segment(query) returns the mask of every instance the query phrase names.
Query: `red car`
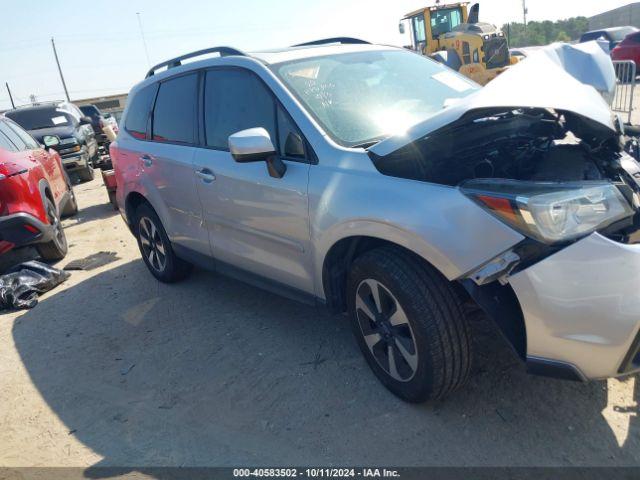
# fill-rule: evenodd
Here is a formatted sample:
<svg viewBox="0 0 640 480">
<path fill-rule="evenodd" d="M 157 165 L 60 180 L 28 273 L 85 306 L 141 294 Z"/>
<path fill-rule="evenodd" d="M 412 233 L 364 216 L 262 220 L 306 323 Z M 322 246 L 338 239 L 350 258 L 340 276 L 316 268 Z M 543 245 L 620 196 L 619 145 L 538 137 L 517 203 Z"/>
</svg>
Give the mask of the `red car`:
<svg viewBox="0 0 640 480">
<path fill-rule="evenodd" d="M 77 205 L 73 190 L 58 153 L 52 149 L 44 150 L 33 137 L 14 122 L 0 115 L 0 254 L 21 246 L 34 245 L 44 260 L 59 260 L 66 255 L 68 246 L 60 220 L 62 215 L 74 215 L 77 211 Z M 60 140 L 55 136 L 45 136 L 42 141 L 49 147 L 56 145 Z"/>
<path fill-rule="evenodd" d="M 612 60 L 633 60 L 636 64 L 637 71 L 640 72 L 640 32 L 635 32 L 626 36 L 611 52 L 611 56 Z"/>
</svg>

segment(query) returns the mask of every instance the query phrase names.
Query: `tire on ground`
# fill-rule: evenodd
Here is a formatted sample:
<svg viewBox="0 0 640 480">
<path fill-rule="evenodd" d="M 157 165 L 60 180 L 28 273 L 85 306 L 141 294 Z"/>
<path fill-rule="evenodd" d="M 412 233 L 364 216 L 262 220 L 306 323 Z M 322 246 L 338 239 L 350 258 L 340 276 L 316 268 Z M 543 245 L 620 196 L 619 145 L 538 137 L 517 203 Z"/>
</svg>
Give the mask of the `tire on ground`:
<svg viewBox="0 0 640 480">
<path fill-rule="evenodd" d="M 153 209 L 147 203 L 142 203 L 135 211 L 134 233 L 144 262 L 151 273 L 159 280 L 165 283 L 173 283 L 184 279 L 192 272 L 193 265 L 183 260 L 176 256 L 171 243 L 159 218 Z M 140 221 L 142 217 L 146 217 L 152 221 L 158 231 L 165 249 L 166 257 L 166 265 L 162 272 L 157 271 L 150 263 L 150 261 L 144 253 L 139 229 Z"/>
<path fill-rule="evenodd" d="M 354 261 L 351 268 L 347 286 L 348 309 L 353 330 L 359 345 L 369 365 L 379 379 L 392 393 L 409 402 L 418 402 L 442 398 L 464 384 L 468 378 L 471 364 L 471 348 L 470 333 L 462 307 L 462 302 L 449 281 L 436 270 L 414 255 L 394 247 L 382 247 L 365 253 Z M 409 381 L 398 381 L 381 368 L 366 343 L 356 315 L 355 301 L 358 287 L 364 279 L 376 279 L 394 295 L 406 314 L 413 333 L 418 355 L 416 372 Z"/>
<path fill-rule="evenodd" d="M 68 250 L 68 246 L 65 233 L 60 223 L 60 218 L 53 203 L 48 199 L 46 199 L 45 205 L 50 224 L 59 226 L 60 230 L 60 236 L 58 237 L 54 231 L 54 238 L 46 243 L 41 243 L 36 245 L 37 250 L 42 259 L 49 261 L 56 261 L 65 257 Z"/>
</svg>

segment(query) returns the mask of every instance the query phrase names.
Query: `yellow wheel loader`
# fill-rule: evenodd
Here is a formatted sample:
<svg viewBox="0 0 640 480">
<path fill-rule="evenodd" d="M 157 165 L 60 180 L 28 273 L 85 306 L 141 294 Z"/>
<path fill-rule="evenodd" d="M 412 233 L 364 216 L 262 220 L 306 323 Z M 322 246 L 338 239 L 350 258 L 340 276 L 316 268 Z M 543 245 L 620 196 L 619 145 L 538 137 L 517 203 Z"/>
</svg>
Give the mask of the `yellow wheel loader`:
<svg viewBox="0 0 640 480">
<path fill-rule="evenodd" d="M 501 73 L 511 64 L 518 61 L 510 56 L 506 36 L 492 24 L 479 22 L 479 4 L 474 4 L 468 12 L 467 2 L 442 5 L 436 0 L 436 5 L 412 12 L 401 19 L 399 30 L 404 34 L 408 22 L 410 31 L 412 44 L 408 48 L 431 57 L 479 83 L 484 85 Z"/>
</svg>

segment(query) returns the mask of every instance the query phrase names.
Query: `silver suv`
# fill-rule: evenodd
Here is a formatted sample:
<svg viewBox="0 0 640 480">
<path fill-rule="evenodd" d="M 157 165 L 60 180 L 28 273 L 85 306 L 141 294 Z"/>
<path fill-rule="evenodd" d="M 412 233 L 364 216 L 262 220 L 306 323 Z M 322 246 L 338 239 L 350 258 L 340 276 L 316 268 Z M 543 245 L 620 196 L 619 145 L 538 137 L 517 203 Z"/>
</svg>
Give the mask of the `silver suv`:
<svg viewBox="0 0 640 480">
<path fill-rule="evenodd" d="M 348 314 L 359 346 L 375 375 L 395 394 L 411 403 L 441 397 L 465 383 L 472 363 L 468 312 L 481 309 L 495 321 L 531 373 L 581 381 L 635 372 L 640 366 L 640 256 L 638 163 L 622 150 L 620 126 L 597 91 L 562 68 L 562 61 L 530 57 L 482 89 L 450 69 L 407 50 L 343 38 L 250 54 L 226 47 L 200 51 L 159 64 L 130 93 L 118 140 L 110 146 L 117 177 L 117 198 L 122 215 L 137 238 L 144 263 L 158 280 L 169 283 L 183 279 L 194 264 L 228 274 L 282 294 Z M 210 58 L 183 63 L 205 53 Z"/>
</svg>

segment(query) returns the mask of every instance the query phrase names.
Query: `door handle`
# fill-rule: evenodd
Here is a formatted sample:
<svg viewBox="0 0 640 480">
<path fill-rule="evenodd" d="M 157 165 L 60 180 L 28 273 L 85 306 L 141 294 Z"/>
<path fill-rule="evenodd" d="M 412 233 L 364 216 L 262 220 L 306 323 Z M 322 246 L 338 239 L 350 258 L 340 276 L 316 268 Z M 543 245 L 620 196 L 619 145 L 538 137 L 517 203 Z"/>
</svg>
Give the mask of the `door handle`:
<svg viewBox="0 0 640 480">
<path fill-rule="evenodd" d="M 153 159 L 150 155 L 144 154 L 139 157 L 140 159 L 143 163 L 145 167 L 151 167 L 153 163 Z"/>
<path fill-rule="evenodd" d="M 198 170 L 196 171 L 196 175 L 200 178 L 206 183 L 210 183 L 214 181 L 216 179 L 215 175 L 212 171 L 207 168 L 202 168 L 204 169 Z"/>
</svg>

